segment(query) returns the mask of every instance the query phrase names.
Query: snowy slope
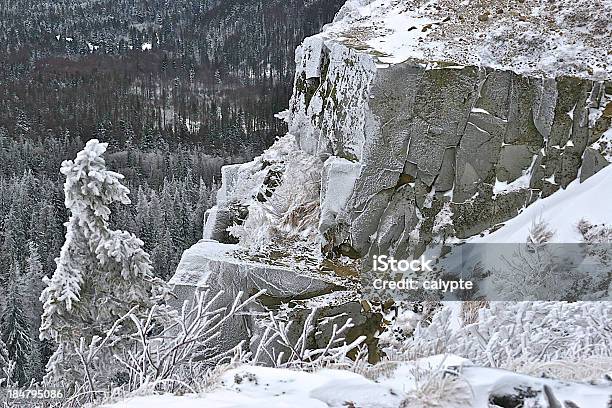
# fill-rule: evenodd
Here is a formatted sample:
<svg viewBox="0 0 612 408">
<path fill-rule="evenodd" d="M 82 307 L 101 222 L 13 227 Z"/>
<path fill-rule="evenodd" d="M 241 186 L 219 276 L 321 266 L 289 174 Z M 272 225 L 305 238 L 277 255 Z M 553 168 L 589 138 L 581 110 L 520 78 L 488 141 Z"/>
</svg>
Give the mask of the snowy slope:
<svg viewBox="0 0 612 408">
<path fill-rule="evenodd" d="M 104 407 L 109 408 L 192 408 L 200 407 L 215 408 L 319 408 L 336 407 L 383 408 L 436 406 L 451 408 L 469 407 L 480 408 L 489 408 L 488 401 L 491 394 L 513 393 L 514 387 L 524 389 L 528 387 L 538 393 L 546 384 L 560 401 L 571 401 L 581 408 L 604 408 L 612 391 L 612 386 L 579 384 L 532 377 L 512 373 L 504 370 L 472 367 L 468 361 L 455 356 L 435 356 L 413 363 L 403 363 L 389 368 L 374 381 L 353 372 L 327 369 L 311 373 L 270 368 L 245 366 L 228 371 L 223 375 L 217 388 L 201 395 L 180 396 L 164 395 L 135 397 Z M 441 370 L 450 369 L 454 371 L 460 366 L 461 376 L 447 375 L 446 380 L 441 380 Z M 533 400 L 546 404 L 540 392 Z M 436 405 L 424 405 L 425 401 Z"/>
<path fill-rule="evenodd" d="M 577 179 L 569 185 L 567 189 L 558 191 L 549 197 L 539 200 L 524 210 L 521 214 L 505 223 L 503 227 L 490 234 L 483 237 L 475 237 L 468 242 L 475 243 L 524 243 L 529 234 L 529 230 L 534 221 L 542 220 L 546 222 L 555 230 L 555 234 L 551 242 L 564 243 L 580 242 L 581 237 L 576 228 L 577 223 L 583 218 L 595 225 L 600 224 L 612 225 L 612 166 L 608 166 L 581 184 Z"/>
</svg>

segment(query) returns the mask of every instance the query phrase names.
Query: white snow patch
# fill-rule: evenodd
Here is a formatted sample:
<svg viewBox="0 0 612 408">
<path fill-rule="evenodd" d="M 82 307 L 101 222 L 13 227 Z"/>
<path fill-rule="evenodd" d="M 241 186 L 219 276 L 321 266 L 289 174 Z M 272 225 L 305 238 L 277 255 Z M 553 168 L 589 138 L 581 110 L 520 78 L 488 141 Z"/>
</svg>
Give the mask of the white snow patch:
<svg viewBox="0 0 612 408">
<path fill-rule="evenodd" d="M 493 194 L 496 195 L 501 194 L 505 194 L 511 192 L 518 191 L 529 187 L 531 178 L 531 174 L 523 174 L 522 176 L 515 180 L 511 182 L 503 181 L 499 181 L 497 178 L 493 188 Z"/>
<path fill-rule="evenodd" d="M 325 43 L 316 37 L 310 37 L 305 39 L 302 45 L 302 48 L 305 58 L 303 59 L 304 63 L 304 67 L 303 67 L 306 79 L 319 78 L 321 74 L 321 62 L 324 44 Z"/>
<path fill-rule="evenodd" d="M 483 109 L 479 108 L 472 108 L 471 112 L 474 113 L 481 113 L 489 115 L 491 114 L 487 111 Z"/>
<path fill-rule="evenodd" d="M 528 188 L 530 186 L 531 178 L 536 161 L 538 156 L 534 155 L 532 162 L 528 169 L 522 171 L 522 175 L 518 178 L 512 182 L 496 180 L 493 190 L 493 195 L 506 194 L 512 192 L 517 191 Z"/>
<path fill-rule="evenodd" d="M 203 231 L 203 239 L 211 239 L 214 233 L 214 229 L 218 216 L 219 209 L 216 205 L 209 209 L 205 213 L 205 221 Z"/>
<path fill-rule="evenodd" d="M 513 388 L 530 388 L 540 392 L 546 384 L 560 401 L 569 400 L 581 407 L 604 407 L 612 387 L 558 381 L 546 378 L 538 378 L 517 374 L 504 370 L 472 366 L 468 360 L 453 355 L 438 355 L 412 362 L 399 363 L 396 368 L 390 368 L 387 375 L 371 380 L 349 371 L 326 369 L 314 372 L 308 372 L 250 366 L 244 366 L 230 370 L 223 375 L 217 388 L 199 396 L 193 395 L 182 396 L 162 395 L 140 396 L 126 399 L 120 402 L 103 406 L 107 408 L 244 408 L 330 408 L 353 407 L 368 408 L 396 408 L 409 396 L 418 395 L 417 386 L 425 381 L 427 375 L 440 375 L 443 370 L 461 370 L 456 382 L 465 386 L 451 389 L 449 395 L 427 395 L 428 406 L 454 407 L 453 402 L 458 396 L 452 392 L 466 392 L 465 399 L 473 399 L 471 406 L 475 408 L 489 408 L 488 400 L 491 393 L 516 392 Z M 539 393 L 538 402 L 545 403 L 543 395 Z"/>
<path fill-rule="evenodd" d="M 324 28 L 323 35 L 373 55 L 380 62 L 379 67 L 402 62 L 410 58 L 449 62 L 460 65 L 481 65 L 523 73 L 553 77 L 565 74 L 600 80 L 612 77 L 612 60 L 608 54 L 609 39 L 612 35 L 612 1 L 564 0 L 549 2 L 538 0 L 527 0 L 519 2 L 476 2 L 436 0 L 410 2 L 393 0 L 348 0 L 332 23 Z"/>
<path fill-rule="evenodd" d="M 288 123 L 290 116 L 291 113 L 290 110 L 286 109 L 286 110 L 279 112 L 274 115 L 274 117 L 287 123 Z"/>
<path fill-rule="evenodd" d="M 366 47 L 378 57 L 378 61 L 384 64 L 395 64 L 403 62 L 410 58 L 424 58 L 425 54 L 420 42 L 426 38 L 431 28 L 439 22 L 434 19 L 426 16 L 422 9 L 408 10 L 405 3 L 386 0 L 377 0 L 369 4 L 361 6 L 359 1 L 348 1 L 339 14 L 348 13 L 344 19 L 337 18 L 333 23 L 325 27 L 323 35 L 327 37 L 333 37 L 346 44 L 357 46 L 361 48 Z M 353 10 L 348 11 L 352 6 Z"/>
<path fill-rule="evenodd" d="M 213 271 L 206 270 L 202 270 L 203 261 L 221 261 L 229 263 L 245 262 L 247 261 L 238 261 L 233 254 L 241 248 L 237 245 L 225 244 L 210 240 L 202 240 L 184 252 L 180 263 L 174 276 L 170 279 L 169 284 L 174 285 L 201 287 L 207 286 L 209 277 Z"/>
<path fill-rule="evenodd" d="M 574 113 L 576 106 L 575 104 L 572 109 L 568 112 L 567 113 L 567 114 L 570 118 L 572 121 L 574 117 Z"/>
</svg>

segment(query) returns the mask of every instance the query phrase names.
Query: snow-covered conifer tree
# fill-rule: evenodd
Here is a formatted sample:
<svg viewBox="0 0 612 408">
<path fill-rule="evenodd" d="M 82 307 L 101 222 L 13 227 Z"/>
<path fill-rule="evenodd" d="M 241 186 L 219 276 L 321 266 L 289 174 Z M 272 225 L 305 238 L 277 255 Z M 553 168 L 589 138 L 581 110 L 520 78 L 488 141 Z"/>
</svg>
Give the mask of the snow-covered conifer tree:
<svg viewBox="0 0 612 408">
<path fill-rule="evenodd" d="M 37 245 L 33 242 L 28 243 L 29 254 L 26 261 L 25 282 L 26 291 L 24 298 L 24 302 L 26 310 L 26 314 L 29 324 L 31 343 L 31 350 L 29 358 L 28 371 L 28 379 L 40 380 L 44 372 L 44 357 L 47 341 L 41 341 L 38 334 L 42 312 L 42 304 L 39 298 L 44 287 L 44 272 Z"/>
<path fill-rule="evenodd" d="M 11 381 L 12 374 L 11 370 L 12 370 L 14 366 L 12 362 L 9 357 L 6 345 L 0 337 L 0 387 L 8 385 Z"/>
<path fill-rule="evenodd" d="M 128 336 L 122 336 L 131 329 L 124 324 L 114 325 L 119 319 L 129 313 L 143 317 L 154 303 L 163 301 L 166 293 L 166 286 L 162 281 L 153 277 L 149 255 L 143 249 L 143 242 L 128 232 L 113 230 L 109 228 L 110 205 L 114 203 L 129 204 L 128 189 L 121 184 L 123 175 L 107 170 L 103 156 L 108 146 L 94 139 L 89 141 L 74 161 L 64 161 L 60 172 L 67 177 L 64 187 L 66 207 L 70 210 L 71 215 L 67 225 L 66 239 L 59 256 L 56 260 L 57 268 L 52 278 L 44 280 L 47 286 L 42 293 L 41 300 L 44 304 L 40 331 L 41 339 L 50 339 L 58 343 L 58 348 L 48 363 L 46 381 L 62 381 L 69 386 L 86 380 L 90 388 L 99 381 L 111 381 L 118 364 L 107 364 L 114 350 L 129 346 Z M 112 326 L 114 334 L 107 336 Z"/>
<path fill-rule="evenodd" d="M 23 280 L 17 263 L 10 269 L 9 284 L 7 291 L 6 307 L 0 321 L 0 330 L 2 334 L 2 342 L 5 344 L 9 359 L 15 363 L 15 368 L 10 379 L 14 382 L 20 384 L 25 384 L 29 379 L 27 376 L 28 360 L 31 343 L 30 333 L 23 307 Z"/>
</svg>

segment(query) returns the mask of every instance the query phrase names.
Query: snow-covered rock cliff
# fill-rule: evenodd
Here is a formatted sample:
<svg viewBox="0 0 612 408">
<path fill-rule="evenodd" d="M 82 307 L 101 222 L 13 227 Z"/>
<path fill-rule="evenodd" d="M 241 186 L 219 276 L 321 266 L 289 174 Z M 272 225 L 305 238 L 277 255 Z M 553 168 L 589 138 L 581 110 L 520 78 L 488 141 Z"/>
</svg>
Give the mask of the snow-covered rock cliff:
<svg viewBox="0 0 612 408">
<path fill-rule="evenodd" d="M 296 52 L 297 70 L 289 110 L 280 115 L 289 123 L 289 134 L 251 163 L 225 167 L 217 207 L 208 213 L 204 241 L 187 251 L 172 282 L 182 288 L 211 285 L 214 289 L 236 286 L 241 290 L 270 289 L 275 304 L 313 297 L 324 306 L 326 294 L 355 291 L 361 278 L 370 272 L 369 258 L 377 254 L 389 254 L 399 258 L 414 258 L 433 248 L 443 251 L 445 246 L 501 226 L 538 200 L 594 175 L 611 162 L 612 74 L 609 41 L 612 31 L 609 1 L 516 2 L 450 1 L 349 0 L 337 17 L 321 34 L 306 39 Z M 372 314 L 350 295 L 346 303 L 350 310 Z M 221 246 L 213 240 L 223 244 L 223 260 L 211 254 Z M 369 337 L 378 329 L 364 324 Z M 245 337 L 257 331 L 248 326 Z M 315 290 L 303 291 L 313 281 Z"/>
<path fill-rule="evenodd" d="M 342 211 L 333 210 L 335 223 L 330 224 L 326 206 L 322 207 L 324 251 L 327 256 L 340 254 L 367 260 L 378 254 L 389 254 L 398 258 L 417 257 L 433 244 L 466 239 L 497 226 L 518 214 L 525 207 L 566 187 L 578 177 L 582 182 L 609 164 L 609 129 L 612 116 L 612 67 L 606 39 L 612 32 L 612 25 L 605 16 L 611 2 L 581 2 L 570 5 L 535 1 L 503 4 L 494 2 L 409 2 L 378 0 L 348 2 L 334 22 L 318 35 L 305 40 L 296 55 L 298 67 L 288 118 L 289 128 L 301 149 L 324 162 L 346 160 L 358 169 L 348 183 L 353 187 Z M 322 204 L 334 195 L 333 179 L 322 178 Z M 528 37 L 535 46 L 525 46 Z M 500 35 L 503 28 L 513 29 Z"/>
</svg>

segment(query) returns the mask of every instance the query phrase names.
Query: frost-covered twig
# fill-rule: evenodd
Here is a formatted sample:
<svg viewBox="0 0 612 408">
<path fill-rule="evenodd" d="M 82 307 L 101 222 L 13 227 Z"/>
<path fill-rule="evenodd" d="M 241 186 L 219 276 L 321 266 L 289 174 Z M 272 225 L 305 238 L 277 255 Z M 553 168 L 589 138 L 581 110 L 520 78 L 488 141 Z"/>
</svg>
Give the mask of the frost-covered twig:
<svg viewBox="0 0 612 408">
<path fill-rule="evenodd" d="M 471 360 L 474 364 L 522 371 L 531 374 L 538 374 L 554 368 L 555 376 L 571 378 L 571 367 L 579 366 L 585 378 L 589 378 L 589 367 L 580 363 L 587 360 L 609 362 L 611 357 L 612 331 L 609 318 L 612 314 L 612 305 L 608 302 L 491 302 L 488 308 L 482 308 L 475 322 L 453 330 L 449 328 L 451 313 L 450 307 L 445 307 L 437 313 L 429 326 L 419 326 L 412 336 L 394 351 L 394 358 L 411 359 L 445 353 L 454 354 Z M 590 365 L 593 377 L 601 376 L 601 368 L 597 365 Z"/>
<path fill-rule="evenodd" d="M 210 296 L 210 290 L 195 292 L 193 301 L 184 303 L 179 313 L 170 314 L 170 323 L 163 329 L 157 328 L 158 324 L 153 317 L 155 309 L 143 320 L 134 315 L 129 315 L 136 328 L 134 335 L 136 346 L 114 355 L 115 360 L 129 372 L 131 390 L 143 387 L 163 387 L 169 384 L 172 389 L 177 383 L 186 388 L 182 383 L 186 381 L 180 373 L 186 370 L 193 372 L 198 365 L 200 373 L 204 373 L 220 362 L 240 353 L 244 344 L 240 343 L 226 352 L 217 353 L 215 345 L 218 340 L 221 326 L 240 313 L 264 292 L 262 291 L 242 301 L 243 292 L 238 293 L 230 307 L 215 308 L 215 303 L 223 293 Z"/>
<path fill-rule="evenodd" d="M 357 348 L 365 341 L 366 337 L 362 335 L 347 345 L 346 338 L 347 333 L 354 325 L 349 317 L 342 325 L 333 323 L 329 337 L 324 347 L 313 349 L 310 343 L 317 327 L 317 317 L 319 310 L 315 307 L 305 319 L 304 324 L 297 339 L 292 339 L 291 332 L 294 321 L 282 322 L 274 313 L 270 312 L 266 320 L 268 324 L 255 355 L 256 359 L 264 353 L 268 356 L 271 362 L 277 367 L 300 368 L 312 368 L 325 366 L 338 363 L 346 360 L 349 353 Z M 283 351 L 276 354 L 276 349 L 287 350 L 287 354 Z"/>
</svg>

